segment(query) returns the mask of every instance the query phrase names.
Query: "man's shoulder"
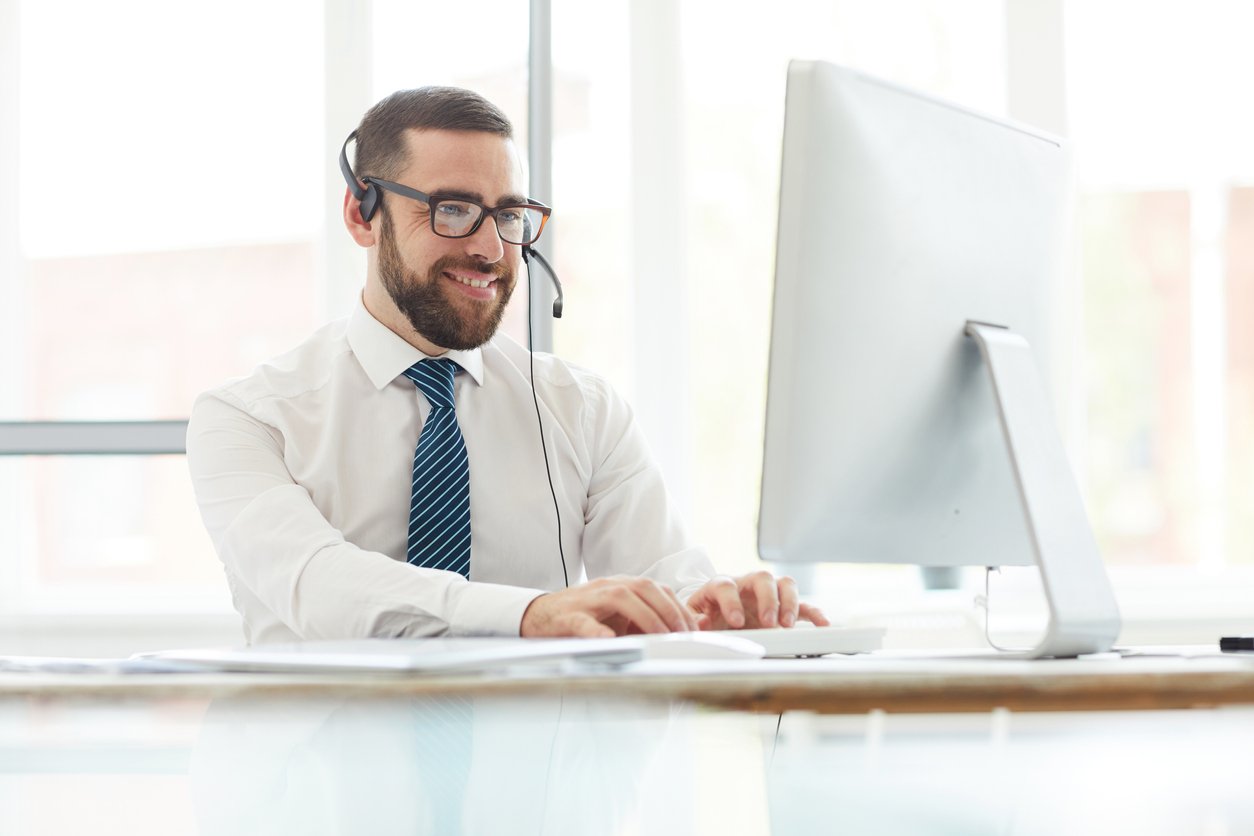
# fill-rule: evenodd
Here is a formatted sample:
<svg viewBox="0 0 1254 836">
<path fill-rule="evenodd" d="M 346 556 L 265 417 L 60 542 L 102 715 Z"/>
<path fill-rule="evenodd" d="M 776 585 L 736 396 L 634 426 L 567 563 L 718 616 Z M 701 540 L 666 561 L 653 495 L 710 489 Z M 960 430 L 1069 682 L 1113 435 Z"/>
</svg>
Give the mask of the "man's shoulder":
<svg viewBox="0 0 1254 836">
<path fill-rule="evenodd" d="M 325 387 L 345 361 L 352 361 L 351 348 L 347 339 L 348 319 L 339 319 L 323 325 L 297 346 L 260 364 L 247 375 L 231 379 L 203 393 L 202 397 L 215 396 L 246 406 L 254 406 L 272 398 L 291 399 Z"/>
<path fill-rule="evenodd" d="M 537 351 L 533 353 L 507 335 L 497 334 L 484 349 L 485 366 L 489 368 L 500 367 L 510 370 L 526 378 L 530 378 L 532 362 L 534 361 L 534 375 L 537 387 L 557 390 L 574 388 L 586 393 L 603 397 L 613 391 L 612 386 L 604 376 L 592 370 L 550 353 Z"/>
</svg>

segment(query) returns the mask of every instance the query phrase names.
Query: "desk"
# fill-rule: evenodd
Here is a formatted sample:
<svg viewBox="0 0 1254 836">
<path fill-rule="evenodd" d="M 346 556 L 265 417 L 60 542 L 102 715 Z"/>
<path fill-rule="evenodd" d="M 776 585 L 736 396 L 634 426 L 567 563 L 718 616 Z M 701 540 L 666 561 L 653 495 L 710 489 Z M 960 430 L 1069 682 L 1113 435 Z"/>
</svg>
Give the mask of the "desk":
<svg viewBox="0 0 1254 836">
<path fill-rule="evenodd" d="M 1021 661 L 1005 659 L 901 658 L 890 656 L 722 662 L 649 662 L 628 671 L 576 674 L 559 677 L 544 675 L 409 677 L 387 674 L 348 674 L 332 676 L 250 675 L 56 675 L 0 674 L 0 697 L 115 698 L 253 697 L 276 698 L 452 695 L 495 697 L 570 696 L 592 698 L 608 696 L 660 701 L 684 701 L 726 710 L 762 712 L 805 711 L 822 713 L 909 712 L 982 712 L 1002 708 L 1018 711 L 1092 710 L 1157 710 L 1254 704 L 1254 654 L 1181 657 L 1159 656 L 1117 659 Z"/>
<path fill-rule="evenodd" d="M 1254 732 L 1254 672 L 1240 659 L 1127 659 L 1117 662 L 894 662 L 876 669 L 874 660 L 772 662 L 713 667 L 703 674 L 664 671 L 564 678 L 472 677 L 449 678 L 238 676 L 103 677 L 0 676 L 0 833 L 261 834 L 711 834 L 742 836 L 827 833 L 1157 834 L 1254 832 L 1254 803 L 1248 802 L 1246 770 Z M 1114 705 L 1117 697 L 1130 711 L 1051 710 Z M 1167 705 L 1227 706 L 1197 710 L 1156 710 Z M 783 716 L 759 712 L 788 707 Z"/>
</svg>

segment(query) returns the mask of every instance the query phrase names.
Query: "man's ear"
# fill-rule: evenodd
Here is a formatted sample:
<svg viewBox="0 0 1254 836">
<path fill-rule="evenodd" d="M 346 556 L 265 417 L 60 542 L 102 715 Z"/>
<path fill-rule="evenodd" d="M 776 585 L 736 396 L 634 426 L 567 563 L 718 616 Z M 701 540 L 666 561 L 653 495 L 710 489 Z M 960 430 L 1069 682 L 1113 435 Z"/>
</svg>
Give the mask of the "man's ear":
<svg viewBox="0 0 1254 836">
<path fill-rule="evenodd" d="M 366 248 L 373 246 L 377 243 L 378 237 L 371 222 L 364 220 L 361 213 L 361 202 L 352 195 L 351 191 L 346 187 L 343 206 L 343 216 L 346 228 L 353 239 L 359 246 Z"/>
</svg>

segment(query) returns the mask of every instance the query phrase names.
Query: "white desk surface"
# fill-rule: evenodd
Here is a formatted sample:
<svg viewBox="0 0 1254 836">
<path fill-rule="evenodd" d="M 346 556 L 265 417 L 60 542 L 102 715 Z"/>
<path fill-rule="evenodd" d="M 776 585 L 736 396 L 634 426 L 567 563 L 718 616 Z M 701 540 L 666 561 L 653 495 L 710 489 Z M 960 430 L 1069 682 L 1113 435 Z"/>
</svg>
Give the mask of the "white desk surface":
<svg viewBox="0 0 1254 836">
<path fill-rule="evenodd" d="M 287 674 L 86 674 L 0 673 L 0 699 L 112 698 L 329 697 L 443 695 L 498 697 L 561 695 L 572 696 L 628 696 L 640 699 L 693 702 L 720 708 L 773 713 L 790 710 L 855 714 L 877 709 L 896 712 L 979 712 L 1002 708 L 1018 711 L 1169 709 L 1254 704 L 1254 654 L 1219 654 L 1208 648 L 1172 648 L 1181 655 L 1029 661 L 1000 658 L 954 658 L 949 654 L 876 653 L 871 655 L 814 659 L 711 662 L 644 662 L 621 670 L 576 672 L 559 675 L 531 672 L 446 676 L 378 674 L 297 675 Z"/>
</svg>

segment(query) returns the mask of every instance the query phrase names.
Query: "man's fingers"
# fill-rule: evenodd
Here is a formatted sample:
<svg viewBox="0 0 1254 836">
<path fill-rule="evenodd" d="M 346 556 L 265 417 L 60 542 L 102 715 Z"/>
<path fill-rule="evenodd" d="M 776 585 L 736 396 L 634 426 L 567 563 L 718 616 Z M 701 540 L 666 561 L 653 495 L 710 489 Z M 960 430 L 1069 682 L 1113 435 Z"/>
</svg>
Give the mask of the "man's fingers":
<svg viewBox="0 0 1254 836">
<path fill-rule="evenodd" d="M 799 610 L 799 601 L 796 583 L 793 578 L 785 576 L 779 579 L 777 586 L 779 598 L 779 625 L 785 627 L 791 627 L 795 625 Z"/>
<path fill-rule="evenodd" d="M 643 633 L 659 633 L 688 630 L 683 610 L 676 599 L 662 591 L 662 587 L 649 579 L 639 578 L 616 578 L 603 585 L 600 591 L 600 607 L 602 620 L 613 613 L 625 617 Z"/>
<path fill-rule="evenodd" d="M 632 590 L 625 586 L 615 586 L 606 589 L 603 593 L 601 602 L 602 616 L 621 615 L 636 626 L 642 633 L 659 633 L 668 632 L 666 622 Z"/>
<path fill-rule="evenodd" d="M 706 584 L 697 595 L 704 594 L 707 605 L 700 608 L 710 618 L 711 622 L 715 621 L 715 615 L 720 615 L 729 628 L 737 629 L 745 626 L 745 613 L 736 581 L 729 577 L 717 577 Z"/>
<path fill-rule="evenodd" d="M 799 605 L 799 617 L 817 626 L 830 626 L 829 620 L 818 607 L 808 604 L 803 603 Z"/>
<path fill-rule="evenodd" d="M 576 612 L 568 615 L 563 624 L 563 634 L 577 637 L 596 638 L 610 638 L 616 635 L 615 631 L 610 627 L 598 621 L 586 613 Z"/>
<path fill-rule="evenodd" d="M 687 606 L 683 604 L 673 590 L 668 587 L 663 586 L 662 588 L 679 614 L 680 619 L 684 626 L 684 631 L 695 631 L 699 629 L 696 614 Z"/>
<path fill-rule="evenodd" d="M 574 635 L 592 637 L 620 635 L 634 632 L 653 633 L 697 630 L 697 615 L 683 604 L 672 590 L 646 578 L 617 577 L 601 579 L 575 587 L 539 596 L 525 609 L 520 625 L 520 635 L 526 637 Z"/>
<path fill-rule="evenodd" d="M 767 571 L 758 571 L 742 577 L 740 586 L 741 598 L 747 607 L 751 600 L 756 608 L 756 614 L 759 624 L 764 627 L 777 627 L 780 607 L 780 601 L 775 577 Z"/>
<path fill-rule="evenodd" d="M 736 578 L 721 576 L 710 580 L 690 597 L 685 605 L 670 588 L 646 578 L 620 577 L 600 579 L 580 586 L 540 596 L 525 611 L 519 631 L 523 636 L 570 635 L 593 637 L 639 633 L 653 633 L 758 627 L 794 626 L 799 616 L 818 625 L 827 625 L 828 621 L 819 609 L 799 603 L 795 582 L 790 577 L 777 579 L 768 572 L 762 571 Z"/>
<path fill-rule="evenodd" d="M 687 608 L 682 605 L 672 590 L 645 578 L 638 578 L 627 581 L 629 587 L 650 610 L 664 621 L 665 629 L 653 632 L 686 631 L 695 629 L 695 620 L 691 617 Z"/>
</svg>

